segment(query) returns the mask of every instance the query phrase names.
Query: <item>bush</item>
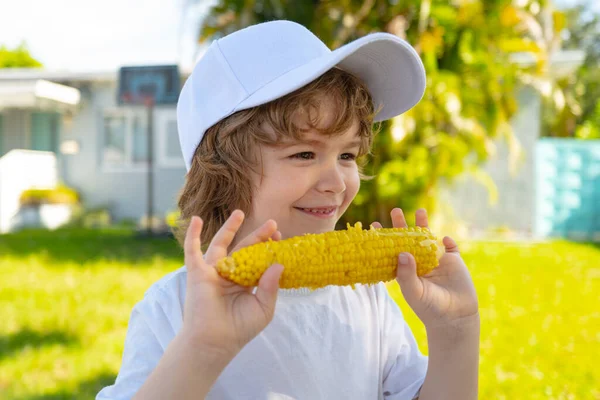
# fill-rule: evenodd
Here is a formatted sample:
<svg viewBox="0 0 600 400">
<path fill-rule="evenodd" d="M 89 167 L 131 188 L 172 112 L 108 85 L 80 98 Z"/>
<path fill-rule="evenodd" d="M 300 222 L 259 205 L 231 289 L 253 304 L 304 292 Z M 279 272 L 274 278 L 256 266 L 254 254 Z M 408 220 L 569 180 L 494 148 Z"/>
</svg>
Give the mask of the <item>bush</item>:
<svg viewBox="0 0 600 400">
<path fill-rule="evenodd" d="M 180 217 L 180 212 L 179 210 L 176 210 L 169 212 L 166 214 L 165 221 L 168 226 L 172 228 L 176 228 L 177 226 L 177 222 Z"/>
<path fill-rule="evenodd" d="M 106 228 L 112 226 L 113 220 L 108 207 L 106 206 L 99 206 L 94 208 L 87 208 L 81 207 L 77 209 L 71 222 L 69 225 L 71 227 L 88 228 Z"/>
<path fill-rule="evenodd" d="M 66 204 L 75 205 L 80 203 L 80 196 L 75 190 L 64 185 L 59 185 L 55 188 L 49 189 L 30 189 L 23 191 L 20 197 L 20 202 L 21 206 L 38 206 L 44 204 Z"/>
</svg>

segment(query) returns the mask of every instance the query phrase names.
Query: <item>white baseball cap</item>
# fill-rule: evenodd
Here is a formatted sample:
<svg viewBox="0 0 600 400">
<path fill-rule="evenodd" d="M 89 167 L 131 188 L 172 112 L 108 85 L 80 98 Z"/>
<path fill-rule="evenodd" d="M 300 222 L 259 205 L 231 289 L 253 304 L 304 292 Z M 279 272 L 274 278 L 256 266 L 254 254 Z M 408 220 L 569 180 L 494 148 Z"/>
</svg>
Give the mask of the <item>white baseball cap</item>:
<svg viewBox="0 0 600 400">
<path fill-rule="evenodd" d="M 187 170 L 189 170 L 193 156 L 206 130 L 221 120 L 238 111 L 265 104 L 301 88 L 334 67 L 350 72 L 361 79 L 370 91 L 376 109 L 381 108 L 374 121 L 382 121 L 403 113 L 418 103 L 423 96 L 426 84 L 425 70 L 420 58 L 411 45 L 394 35 L 386 33 L 373 33 L 358 39 L 332 51 L 317 37 L 302 25 L 289 21 L 272 21 L 250 26 L 214 41 L 196 65 L 183 87 L 177 105 L 177 118 L 180 143 Z"/>
</svg>

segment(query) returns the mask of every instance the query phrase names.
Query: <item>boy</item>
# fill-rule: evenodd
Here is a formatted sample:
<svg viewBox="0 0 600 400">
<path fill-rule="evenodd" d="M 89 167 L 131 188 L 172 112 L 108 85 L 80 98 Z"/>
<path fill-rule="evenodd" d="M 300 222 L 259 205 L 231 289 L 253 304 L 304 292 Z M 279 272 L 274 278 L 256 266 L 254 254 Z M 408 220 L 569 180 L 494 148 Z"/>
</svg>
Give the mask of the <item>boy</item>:
<svg viewBox="0 0 600 400">
<path fill-rule="evenodd" d="M 407 43 L 389 34 L 371 34 L 332 52 L 303 26 L 287 21 L 276 21 L 248 27 L 213 43 L 184 86 L 177 106 L 180 141 L 188 173 L 180 201 L 186 266 L 157 282 L 134 308 L 128 329 L 122 366 L 115 384 L 99 392 L 98 399 L 420 399 L 477 399 L 479 323 L 477 299 L 469 273 L 452 238 L 444 237 L 445 253 L 438 268 L 426 277 L 417 278 L 414 257 L 400 253 L 397 277 L 405 299 L 426 326 L 430 358 L 423 357 L 396 304 L 389 297 L 384 284 L 352 288 L 331 286 L 313 291 L 277 289 L 284 266 L 274 264 L 265 272 L 255 290 L 238 286 L 220 278 L 213 267 L 216 261 L 236 249 L 271 238 L 276 240 L 302 234 L 331 231 L 358 191 L 361 176 L 360 159 L 371 150 L 372 123 L 398 115 L 418 103 L 426 86 L 423 67 L 417 54 Z M 391 210 L 393 226 L 407 226 L 401 210 Z M 417 225 L 428 226 L 425 210 L 417 211 Z M 201 251 L 201 243 L 210 243 L 204 256 Z"/>
</svg>

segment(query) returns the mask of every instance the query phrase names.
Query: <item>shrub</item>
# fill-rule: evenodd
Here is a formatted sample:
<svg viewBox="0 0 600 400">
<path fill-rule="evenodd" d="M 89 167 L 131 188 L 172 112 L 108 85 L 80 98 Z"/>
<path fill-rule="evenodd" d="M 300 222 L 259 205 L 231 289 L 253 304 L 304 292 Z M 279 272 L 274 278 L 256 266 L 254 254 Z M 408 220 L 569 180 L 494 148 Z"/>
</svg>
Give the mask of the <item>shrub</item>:
<svg viewBox="0 0 600 400">
<path fill-rule="evenodd" d="M 20 197 L 20 202 L 21 206 L 37 206 L 43 204 L 66 204 L 75 205 L 80 203 L 80 196 L 75 190 L 64 185 L 59 185 L 55 188 L 49 189 L 34 189 L 34 188 L 23 191 Z"/>
</svg>

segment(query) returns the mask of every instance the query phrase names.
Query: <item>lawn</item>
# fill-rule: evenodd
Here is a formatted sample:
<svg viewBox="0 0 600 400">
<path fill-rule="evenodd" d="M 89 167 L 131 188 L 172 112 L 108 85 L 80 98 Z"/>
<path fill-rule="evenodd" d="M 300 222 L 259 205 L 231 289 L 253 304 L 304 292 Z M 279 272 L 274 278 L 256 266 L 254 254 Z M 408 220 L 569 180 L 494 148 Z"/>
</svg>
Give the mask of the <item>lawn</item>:
<svg viewBox="0 0 600 400">
<path fill-rule="evenodd" d="M 0 237 L 0 391 L 0 399 L 92 399 L 100 388 L 113 382 L 120 364 L 123 342 L 131 309 L 151 283 L 182 265 L 182 253 L 174 241 L 165 239 L 144 240 L 135 238 L 126 230 L 102 231 L 69 230 L 52 233 L 33 231 Z M 479 295 L 482 320 L 480 378 L 480 399 L 600 399 L 600 371 L 596 363 L 600 354 L 600 247 L 559 241 L 539 243 L 479 242 L 461 243 L 463 254 L 471 270 Z M 389 290 L 397 300 L 415 333 L 423 352 L 427 351 L 423 327 L 403 301 L 397 286 L 392 284 Z"/>
</svg>

